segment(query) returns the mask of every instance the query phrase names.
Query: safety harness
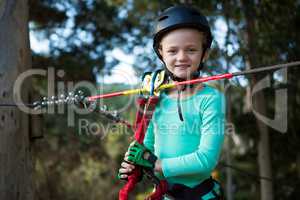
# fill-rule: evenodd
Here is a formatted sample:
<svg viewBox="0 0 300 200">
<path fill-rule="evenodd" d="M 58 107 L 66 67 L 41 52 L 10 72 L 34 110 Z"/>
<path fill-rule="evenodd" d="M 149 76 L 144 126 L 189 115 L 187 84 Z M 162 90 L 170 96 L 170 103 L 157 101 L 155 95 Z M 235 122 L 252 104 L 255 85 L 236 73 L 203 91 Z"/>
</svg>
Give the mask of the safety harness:
<svg viewBox="0 0 300 200">
<path fill-rule="evenodd" d="M 159 100 L 159 94 L 155 92 L 155 88 L 156 88 L 164 82 L 164 70 L 159 70 L 152 73 L 145 73 L 143 77 L 143 87 L 149 89 L 149 95 L 145 95 L 141 94 L 137 99 L 137 110 L 135 122 L 134 127 L 135 131 L 134 136 L 135 140 L 141 144 L 143 144 L 143 142 L 147 128 L 154 112 L 156 105 Z M 166 192 L 168 188 L 166 180 L 160 180 L 155 176 L 153 171 L 149 169 L 142 168 L 138 166 L 136 166 L 132 173 L 128 176 L 128 180 L 124 187 L 120 190 L 119 195 L 119 200 L 127 200 L 129 193 L 133 190 L 135 186 L 141 179 L 143 173 L 154 183 L 155 187 L 154 192 L 147 197 L 146 200 L 161 200 Z"/>
</svg>

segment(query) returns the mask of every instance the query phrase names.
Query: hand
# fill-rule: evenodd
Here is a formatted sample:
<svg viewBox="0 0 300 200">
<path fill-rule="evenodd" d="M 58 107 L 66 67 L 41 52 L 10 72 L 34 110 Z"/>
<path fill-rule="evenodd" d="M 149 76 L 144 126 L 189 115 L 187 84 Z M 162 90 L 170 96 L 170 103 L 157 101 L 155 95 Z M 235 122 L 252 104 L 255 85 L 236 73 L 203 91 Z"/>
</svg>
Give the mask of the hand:
<svg viewBox="0 0 300 200">
<path fill-rule="evenodd" d="M 130 175 L 133 170 L 135 167 L 134 165 L 127 162 L 128 161 L 123 161 L 121 164 L 121 168 L 119 170 L 118 174 L 118 178 L 122 180 L 127 180 L 129 175 Z"/>
<path fill-rule="evenodd" d="M 155 166 L 155 163 L 157 159 L 157 157 L 149 150 L 143 145 L 137 142 L 138 141 L 133 141 L 130 145 L 126 154 L 125 155 L 125 160 L 127 160 L 133 164 L 138 165 L 145 167 L 152 168 L 152 170 Z"/>
</svg>

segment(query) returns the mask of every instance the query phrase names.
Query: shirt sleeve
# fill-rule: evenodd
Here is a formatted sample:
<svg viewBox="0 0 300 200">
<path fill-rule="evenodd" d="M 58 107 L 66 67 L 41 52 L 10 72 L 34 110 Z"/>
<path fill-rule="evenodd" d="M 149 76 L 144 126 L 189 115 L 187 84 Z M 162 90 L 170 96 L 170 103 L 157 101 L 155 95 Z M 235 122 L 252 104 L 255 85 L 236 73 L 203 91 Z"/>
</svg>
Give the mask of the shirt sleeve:
<svg viewBox="0 0 300 200">
<path fill-rule="evenodd" d="M 192 174 L 210 174 L 215 167 L 218 161 L 221 150 L 223 145 L 224 137 L 225 115 L 225 99 L 223 94 L 218 92 L 207 96 L 200 106 L 200 112 L 202 117 L 201 136 L 200 142 L 197 150 L 189 154 L 177 157 L 172 158 L 162 159 L 162 170 L 165 177 L 169 177 L 185 175 Z"/>
<path fill-rule="evenodd" d="M 147 129 L 143 143 L 145 147 L 151 151 L 153 154 L 154 152 L 154 130 L 152 121 L 150 121 L 148 126 Z"/>
</svg>

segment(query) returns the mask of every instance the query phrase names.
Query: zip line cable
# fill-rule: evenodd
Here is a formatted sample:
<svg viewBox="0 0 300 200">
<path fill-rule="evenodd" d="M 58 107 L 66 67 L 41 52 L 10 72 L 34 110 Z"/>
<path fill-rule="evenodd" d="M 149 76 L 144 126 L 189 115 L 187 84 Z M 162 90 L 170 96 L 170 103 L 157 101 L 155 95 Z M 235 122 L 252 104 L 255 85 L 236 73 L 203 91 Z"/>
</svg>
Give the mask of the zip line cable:
<svg viewBox="0 0 300 200">
<path fill-rule="evenodd" d="M 254 68 L 252 69 L 239 72 L 229 73 L 205 77 L 184 81 L 165 84 L 160 85 L 156 90 L 159 91 L 170 88 L 173 88 L 177 86 L 184 85 L 188 85 L 200 83 L 215 80 L 230 79 L 237 76 L 242 76 L 269 71 L 270 71 L 282 68 L 286 68 L 300 65 L 300 61 L 295 61 L 293 62 L 289 62 L 289 63 L 273 65 L 264 67 Z M 140 89 L 136 89 L 120 91 L 111 93 L 103 94 L 87 97 L 86 96 L 86 101 L 91 102 L 92 102 L 98 99 L 105 98 L 109 98 L 119 96 L 124 96 L 149 92 L 147 88 L 142 88 Z M 5 104 L 0 104 L 1 107 L 22 106 L 34 107 L 36 105 L 34 104 L 25 104 L 3 103 Z"/>
</svg>

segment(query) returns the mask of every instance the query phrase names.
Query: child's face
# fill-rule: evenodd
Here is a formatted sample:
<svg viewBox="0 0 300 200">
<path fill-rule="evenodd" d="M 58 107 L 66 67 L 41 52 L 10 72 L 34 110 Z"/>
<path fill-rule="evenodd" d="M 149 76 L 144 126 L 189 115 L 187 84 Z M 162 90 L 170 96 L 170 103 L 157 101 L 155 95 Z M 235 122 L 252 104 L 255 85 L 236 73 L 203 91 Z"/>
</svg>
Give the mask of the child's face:
<svg viewBox="0 0 300 200">
<path fill-rule="evenodd" d="M 192 74 L 197 71 L 199 66 L 203 50 L 203 44 L 204 38 L 204 34 L 194 29 L 183 28 L 181 29 L 177 29 L 169 33 L 162 38 L 160 45 L 161 48 L 159 50 L 168 70 L 172 72 L 175 76 L 180 78 L 187 79 L 191 78 Z M 205 55 L 203 61 L 206 59 L 207 55 Z"/>
</svg>

